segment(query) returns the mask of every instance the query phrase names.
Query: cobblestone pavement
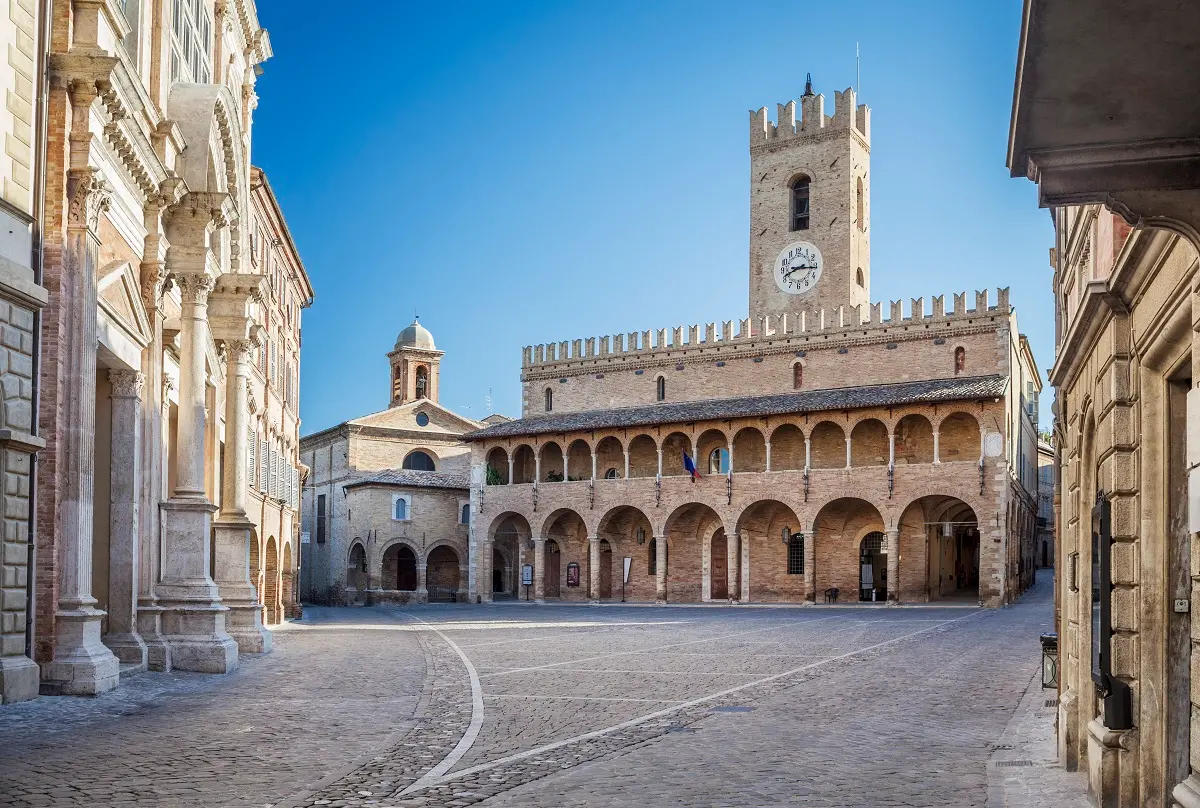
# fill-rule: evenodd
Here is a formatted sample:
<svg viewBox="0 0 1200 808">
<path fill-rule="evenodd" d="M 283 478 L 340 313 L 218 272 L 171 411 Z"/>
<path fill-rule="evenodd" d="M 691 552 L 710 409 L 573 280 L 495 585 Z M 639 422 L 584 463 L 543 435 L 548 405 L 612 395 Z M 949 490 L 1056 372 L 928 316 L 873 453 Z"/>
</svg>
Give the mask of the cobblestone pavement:
<svg viewBox="0 0 1200 808">
<path fill-rule="evenodd" d="M 1052 766 L 1052 710 L 1034 679 L 1039 663 L 1037 636 L 1050 622 L 1049 579 L 1012 607 L 992 612 L 966 607 L 675 607 L 512 605 L 309 610 L 305 620 L 276 632 L 277 650 L 227 677 L 145 674 L 128 679 L 119 690 L 93 700 L 45 698 L 0 709 L 0 806 L 179 806 L 548 806 L 985 806 L 1086 805 L 1081 778 Z"/>
</svg>

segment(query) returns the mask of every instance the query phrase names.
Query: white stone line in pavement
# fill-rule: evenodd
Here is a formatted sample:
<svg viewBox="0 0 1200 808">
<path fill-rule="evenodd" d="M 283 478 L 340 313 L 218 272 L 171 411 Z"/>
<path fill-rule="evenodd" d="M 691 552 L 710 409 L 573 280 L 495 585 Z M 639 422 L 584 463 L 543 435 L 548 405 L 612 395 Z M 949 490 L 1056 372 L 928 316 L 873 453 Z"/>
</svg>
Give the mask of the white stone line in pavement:
<svg viewBox="0 0 1200 808">
<path fill-rule="evenodd" d="M 467 753 L 477 738 L 482 727 L 484 715 L 484 707 L 482 689 L 480 678 L 472 662 L 463 650 L 440 630 L 418 617 L 413 618 L 427 624 L 452 648 L 462 661 L 469 675 L 472 698 L 472 714 L 471 721 L 465 733 L 452 750 L 435 766 L 401 793 L 406 794 L 433 784 Z"/>
<path fill-rule="evenodd" d="M 615 674 L 659 675 L 668 676 L 758 676 L 758 672 L 750 673 L 695 671 L 634 670 L 606 669 L 582 669 L 567 668 L 560 669 L 559 673 Z"/>
<path fill-rule="evenodd" d="M 868 646 L 779 673 L 768 676 L 674 705 L 617 724 L 513 754 L 442 776 L 433 782 L 426 783 L 423 788 L 455 780 L 499 767 L 508 763 L 540 755 L 581 741 L 604 736 L 631 727 L 704 703 L 827 664 L 891 645 L 896 643 L 984 613 L 981 609 L 969 614 L 946 620 L 934 625 Z M 417 790 L 415 784 L 401 794 L 407 794 Z"/>
<path fill-rule="evenodd" d="M 787 625 L 775 625 L 683 642 L 628 651 L 613 652 L 579 659 L 562 661 L 535 666 L 505 670 L 487 674 L 481 678 L 490 678 L 512 674 L 529 672 L 602 659 L 653 652 L 736 637 L 776 630 L 780 630 L 835 619 L 838 615 L 801 621 Z"/>
<path fill-rule="evenodd" d="M 630 698 L 618 697 L 557 696 L 549 695 L 497 694 L 485 694 L 485 698 L 512 699 L 553 700 L 588 701 L 617 702 L 643 702 L 677 704 L 682 700 Z"/>
</svg>

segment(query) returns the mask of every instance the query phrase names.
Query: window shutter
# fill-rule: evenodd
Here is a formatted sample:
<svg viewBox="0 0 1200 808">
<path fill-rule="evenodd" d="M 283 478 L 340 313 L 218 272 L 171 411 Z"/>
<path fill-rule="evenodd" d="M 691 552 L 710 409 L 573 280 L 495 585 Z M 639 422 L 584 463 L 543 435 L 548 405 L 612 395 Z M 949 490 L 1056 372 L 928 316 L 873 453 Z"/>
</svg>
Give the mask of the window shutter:
<svg viewBox="0 0 1200 808">
<path fill-rule="evenodd" d="M 268 457 L 267 442 L 265 438 L 260 441 L 260 446 L 259 491 L 265 494 L 267 490 L 268 480 Z"/>
<path fill-rule="evenodd" d="M 252 486 L 254 485 L 256 473 L 256 459 L 255 454 L 257 447 L 257 437 L 252 426 L 247 431 L 247 481 Z"/>
</svg>

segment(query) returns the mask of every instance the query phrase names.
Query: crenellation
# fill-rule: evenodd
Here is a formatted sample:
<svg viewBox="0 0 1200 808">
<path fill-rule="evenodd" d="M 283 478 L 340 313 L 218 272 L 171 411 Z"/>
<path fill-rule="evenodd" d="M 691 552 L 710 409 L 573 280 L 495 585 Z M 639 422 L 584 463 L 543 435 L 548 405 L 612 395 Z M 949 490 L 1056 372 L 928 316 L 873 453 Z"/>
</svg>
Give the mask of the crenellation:
<svg viewBox="0 0 1200 808">
<path fill-rule="evenodd" d="M 675 327 L 671 329 L 671 341 L 670 345 L 673 347 L 679 347 L 682 342 L 683 327 Z"/>
<path fill-rule="evenodd" d="M 559 344 L 558 355 L 561 361 L 568 358 L 577 359 L 579 358 L 578 354 L 570 354 L 569 349 L 570 345 L 568 341 L 563 341 Z"/>
<path fill-rule="evenodd" d="M 599 337 L 599 351 L 601 356 L 608 356 L 610 352 L 610 339 L 608 335 Z"/>
<path fill-rule="evenodd" d="M 705 326 L 705 334 L 704 341 L 707 343 L 712 343 L 716 341 L 716 323 L 707 323 Z"/>
<path fill-rule="evenodd" d="M 585 340 L 586 354 L 587 357 L 594 357 L 597 355 L 596 344 L 596 339 L 592 337 Z"/>
<path fill-rule="evenodd" d="M 975 312 L 982 313 L 988 311 L 989 305 L 989 294 L 987 289 L 980 291 L 976 290 L 976 299 Z"/>
<path fill-rule="evenodd" d="M 727 342 L 732 340 L 733 336 L 733 321 L 723 321 L 722 326 L 722 339 Z"/>
<path fill-rule="evenodd" d="M 911 318 L 914 320 L 924 319 L 925 315 L 924 310 L 924 298 L 911 298 Z"/>
<path fill-rule="evenodd" d="M 737 339 L 742 340 L 749 338 L 750 334 L 750 320 L 748 318 L 738 320 L 739 328 Z"/>
<path fill-rule="evenodd" d="M 879 324 L 883 322 L 882 317 L 882 303 L 872 303 L 870 305 L 869 324 Z"/>
<path fill-rule="evenodd" d="M 932 316 L 935 320 L 945 316 L 944 305 L 944 295 L 939 295 L 931 297 L 933 311 Z"/>
<path fill-rule="evenodd" d="M 965 313 L 966 301 L 966 293 L 964 292 L 953 294 L 954 306 L 953 314 L 957 315 Z"/>
<path fill-rule="evenodd" d="M 625 352 L 624 335 L 619 333 L 612 335 L 612 339 L 613 353 L 620 354 Z"/>
<path fill-rule="evenodd" d="M 627 344 L 631 352 L 647 349 L 648 345 L 643 344 L 639 346 L 639 334 L 636 330 L 632 332 L 628 332 L 627 337 Z"/>
<path fill-rule="evenodd" d="M 582 348 L 584 342 L 580 339 L 573 340 L 573 355 L 577 358 L 581 358 L 584 356 Z"/>
<path fill-rule="evenodd" d="M 656 348 L 661 349 L 665 348 L 667 344 L 667 329 L 663 328 L 657 330 L 656 343 Z"/>
<path fill-rule="evenodd" d="M 895 300 L 890 302 L 890 324 L 896 324 L 900 322 L 904 319 L 903 314 L 903 304 L 902 300 Z"/>
</svg>

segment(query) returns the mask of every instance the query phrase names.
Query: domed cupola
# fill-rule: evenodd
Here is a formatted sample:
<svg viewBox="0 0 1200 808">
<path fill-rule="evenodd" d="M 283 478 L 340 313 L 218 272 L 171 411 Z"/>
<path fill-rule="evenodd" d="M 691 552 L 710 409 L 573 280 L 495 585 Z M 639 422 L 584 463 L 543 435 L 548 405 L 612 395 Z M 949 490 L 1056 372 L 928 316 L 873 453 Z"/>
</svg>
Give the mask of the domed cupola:
<svg viewBox="0 0 1200 808">
<path fill-rule="evenodd" d="M 438 379 L 440 359 L 444 353 L 436 348 L 433 335 L 415 318 L 412 323 L 399 333 L 392 352 L 388 354 L 391 368 L 391 408 L 421 399 L 438 400 Z"/>
</svg>

